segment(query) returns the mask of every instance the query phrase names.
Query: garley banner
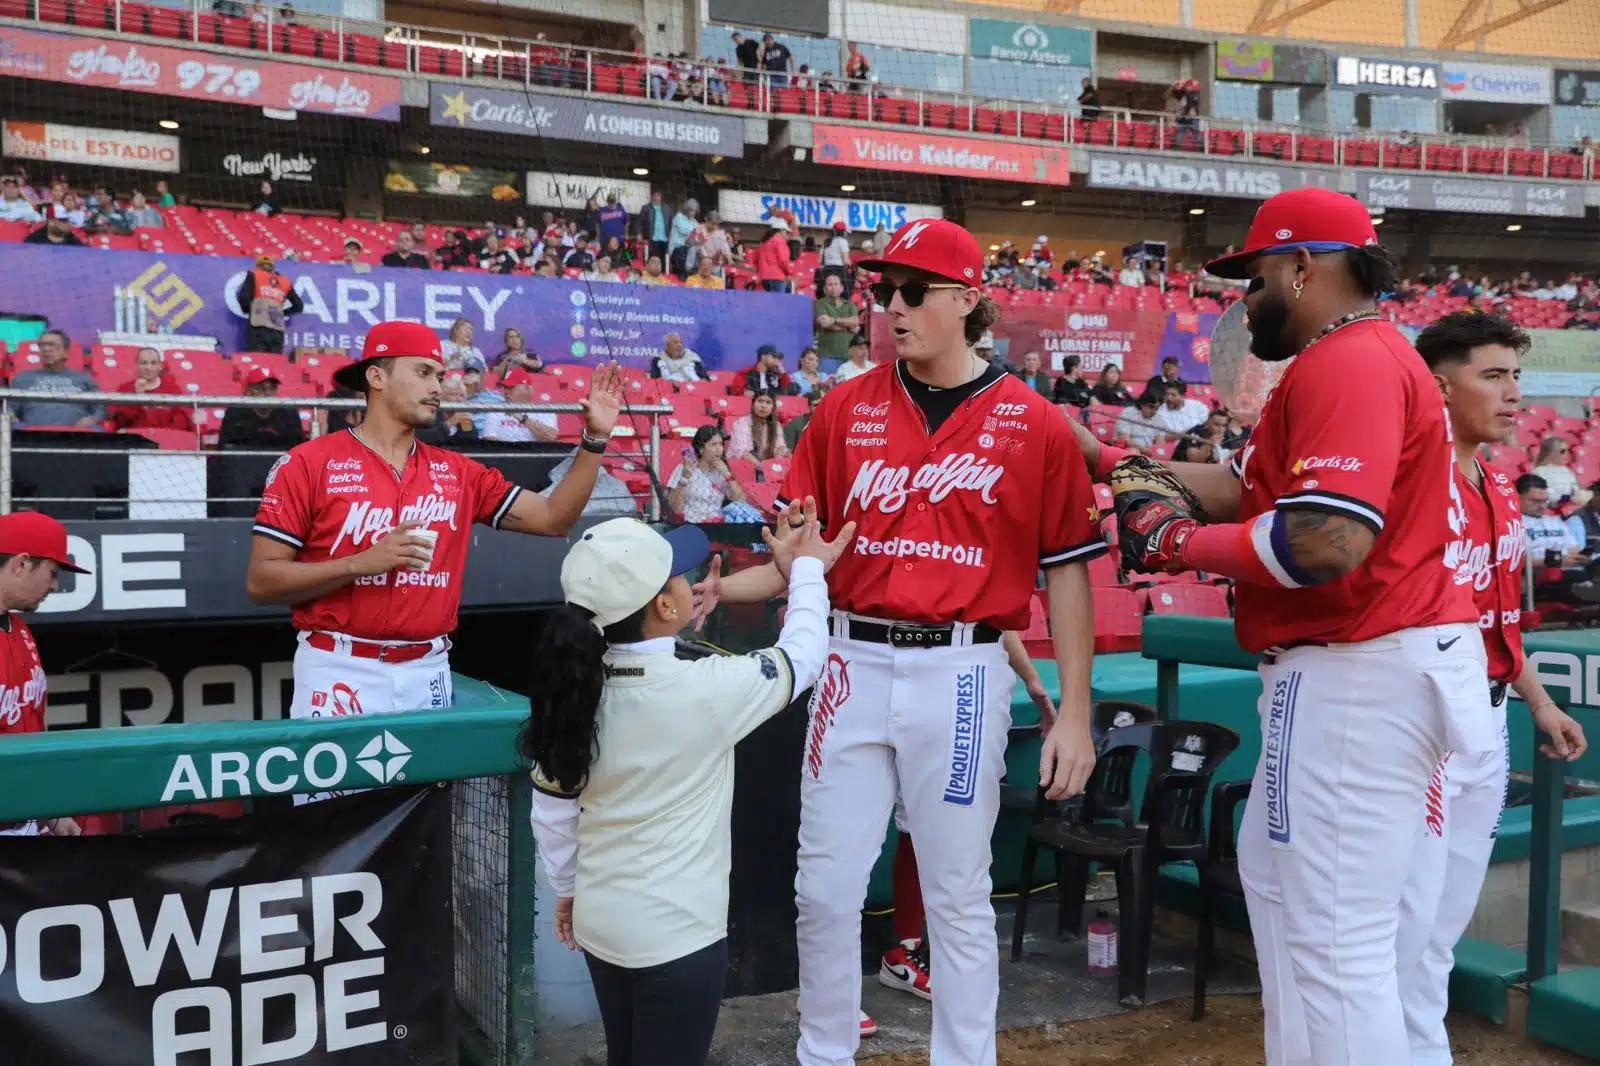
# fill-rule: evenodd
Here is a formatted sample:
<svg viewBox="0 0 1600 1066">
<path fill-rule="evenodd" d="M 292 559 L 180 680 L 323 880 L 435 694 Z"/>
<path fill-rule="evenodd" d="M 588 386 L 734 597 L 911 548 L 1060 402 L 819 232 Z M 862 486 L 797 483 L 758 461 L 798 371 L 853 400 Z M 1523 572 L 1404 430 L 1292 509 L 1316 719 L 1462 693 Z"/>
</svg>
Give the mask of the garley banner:
<svg viewBox="0 0 1600 1066">
<path fill-rule="evenodd" d="M 342 265 L 282 262 L 279 269 L 292 280 L 306 310 L 288 320 L 287 346 L 359 350 L 369 327 L 390 318 L 419 321 L 443 333 L 460 316 L 476 324 L 480 348 L 489 349 L 508 326 L 522 330 L 528 346 L 548 361 L 590 363 L 607 357 L 643 370 L 662 349 L 666 334 L 675 333 L 713 369 L 740 369 L 753 363 L 758 345 L 771 343 L 793 358 L 812 341 L 812 305 L 805 296 L 574 281 L 536 277 L 376 267 L 358 276 Z M 118 288 L 142 297 L 165 332 L 218 337 L 225 351 L 243 351 L 247 324 L 235 295 L 252 261 L 242 258 L 11 245 L 6 254 L 12 304 L 41 314 L 82 344 L 114 326 L 114 293 Z"/>
<path fill-rule="evenodd" d="M 443 787 L 380 791 L 273 814 L 127 836 L 0 839 L 0 970 L 0 1028 L 17 1063 L 99 1066 L 112 1063 L 296 1063 L 306 1066 L 445 1066 L 456 1062 L 451 894 L 451 792 Z M 272 773 L 294 772 L 281 758 Z"/>
</svg>

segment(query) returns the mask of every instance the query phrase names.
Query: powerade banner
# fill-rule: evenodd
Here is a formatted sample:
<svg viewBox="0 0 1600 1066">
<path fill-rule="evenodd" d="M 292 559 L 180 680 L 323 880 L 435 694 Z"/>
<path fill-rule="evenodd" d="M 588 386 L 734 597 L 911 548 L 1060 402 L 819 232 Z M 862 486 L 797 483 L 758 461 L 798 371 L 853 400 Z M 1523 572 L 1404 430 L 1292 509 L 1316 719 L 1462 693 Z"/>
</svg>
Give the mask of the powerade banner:
<svg viewBox="0 0 1600 1066">
<path fill-rule="evenodd" d="M 534 277 L 377 267 L 358 276 L 341 264 L 280 263 L 305 305 L 305 312 L 289 319 L 288 346 L 359 349 L 369 326 L 390 318 L 420 321 L 444 333 L 458 316 L 473 321 L 485 350 L 511 325 L 522 331 L 528 345 L 548 361 L 590 364 L 611 356 L 630 367 L 647 368 L 669 333 L 678 333 L 711 369 L 740 369 L 753 363 L 758 345 L 771 343 L 793 358 L 812 341 L 812 301 L 801 296 L 573 281 Z M 247 323 L 234 296 L 252 262 L 246 258 L 49 248 L 17 244 L 6 248 L 10 305 L 44 315 L 81 343 L 93 343 L 97 332 L 114 328 L 114 292 L 118 287 L 143 296 L 165 332 L 218 337 L 226 351 L 244 350 Z"/>
<path fill-rule="evenodd" d="M 443 787 L 385 790 L 270 814 L 128 836 L 0 839 L 0 965 L 0 1031 L 15 1062 L 63 1066 L 103 1066 L 110 1063 L 296 1063 L 302 1066 L 444 1066 L 455 1063 L 451 898 L 451 792 Z"/>
<path fill-rule="evenodd" d="M 1107 366 L 1118 366 L 1128 387 L 1137 392 L 1144 382 L 1155 375 L 1163 358 L 1178 357 L 1182 376 L 1189 382 L 1209 383 L 1209 337 L 1218 315 L 1153 311 L 1075 309 L 1058 306 L 1007 307 L 1001 321 L 993 328 L 997 356 L 1017 368 L 1028 352 L 1039 352 L 1043 367 L 1058 373 L 1066 356 L 1077 356 L 1084 373 L 1092 378 Z M 885 313 L 875 313 L 872 323 L 874 349 L 880 353 L 893 351 L 893 337 Z"/>
</svg>

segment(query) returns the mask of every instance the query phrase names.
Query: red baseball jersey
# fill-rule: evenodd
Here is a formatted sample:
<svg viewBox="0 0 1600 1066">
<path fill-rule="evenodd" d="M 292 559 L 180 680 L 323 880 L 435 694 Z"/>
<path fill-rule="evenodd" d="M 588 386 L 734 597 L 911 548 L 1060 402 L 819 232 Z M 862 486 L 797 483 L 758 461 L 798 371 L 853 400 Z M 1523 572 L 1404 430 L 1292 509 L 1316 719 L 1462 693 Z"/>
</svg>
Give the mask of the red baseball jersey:
<svg viewBox="0 0 1600 1066">
<path fill-rule="evenodd" d="M 4 618 L 6 628 L 0 632 L 0 716 L 0 734 L 41 732 L 45 729 L 46 691 L 46 677 L 34 638 L 20 614 L 9 611 Z"/>
<path fill-rule="evenodd" d="M 522 490 L 499 472 L 453 452 L 417 442 L 401 475 L 348 429 L 299 444 L 278 462 L 268 476 L 253 531 L 296 548 L 296 561 L 318 562 L 355 555 L 367 550 L 402 521 L 418 521 L 438 535 L 431 567 L 424 571 L 401 569 L 364 578 L 322 597 L 293 607 L 294 628 L 335 632 L 369 640 L 424 642 L 455 630 L 472 523 L 499 525 Z"/>
<path fill-rule="evenodd" d="M 1469 589 L 1456 583 L 1445 549 L 1463 535 L 1466 521 L 1454 474 L 1455 460 L 1444 400 L 1421 358 L 1392 323 L 1369 320 L 1346 325 L 1308 347 L 1291 363 L 1267 399 L 1250 442 L 1233 458 L 1232 469 L 1241 482 L 1239 521 L 1247 522 L 1276 508 L 1322 511 L 1352 518 L 1375 531 L 1376 540 L 1365 562 L 1343 578 L 1319 585 L 1289 588 L 1240 583 L 1236 589 L 1236 634 L 1244 647 L 1257 652 L 1294 643 L 1354 643 L 1411 627 L 1470 621 L 1477 617 Z"/>
<path fill-rule="evenodd" d="M 853 544 L 827 575 L 832 606 L 864 616 L 917 623 L 984 622 L 1001 629 L 1027 629 L 1038 568 L 1085 561 L 1107 550 L 1084 460 L 1063 413 L 1015 376 L 1004 375 L 968 397 L 930 437 L 924 415 L 901 382 L 899 364 L 891 362 L 835 387 L 815 410 L 785 479 L 779 502 L 814 496 L 826 527 L 835 531 L 851 520 L 858 523 Z"/>
<path fill-rule="evenodd" d="M 1512 476 L 1480 462 L 1484 477 L 1481 488 L 1456 466 L 1457 488 L 1466 507 L 1466 535 L 1448 545 L 1446 563 L 1454 568 L 1456 584 L 1471 588 L 1486 649 L 1490 680 L 1509 682 L 1520 676 L 1524 658 L 1520 627 L 1523 573 L 1527 547 L 1525 528 Z"/>
</svg>

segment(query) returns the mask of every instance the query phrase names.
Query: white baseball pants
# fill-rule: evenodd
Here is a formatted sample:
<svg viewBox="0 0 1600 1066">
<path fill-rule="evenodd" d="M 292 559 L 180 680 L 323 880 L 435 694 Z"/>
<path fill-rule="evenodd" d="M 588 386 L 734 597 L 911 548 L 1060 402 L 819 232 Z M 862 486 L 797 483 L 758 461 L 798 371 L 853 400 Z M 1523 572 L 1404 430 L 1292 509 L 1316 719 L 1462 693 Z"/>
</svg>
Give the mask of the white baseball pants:
<svg viewBox="0 0 1600 1066">
<path fill-rule="evenodd" d="M 1402 900 L 1397 944 L 1398 982 L 1411 1051 L 1410 1066 L 1451 1066 L 1453 1059 L 1444 1021 L 1448 1008 L 1448 984 L 1453 965 L 1453 951 L 1475 912 L 1501 820 L 1509 782 L 1509 742 L 1503 705 L 1500 709 L 1500 749 L 1470 761 L 1452 752 L 1441 762 L 1430 785 L 1412 869 Z"/>
<path fill-rule="evenodd" d="M 904 802 L 907 828 L 916 842 L 920 883 L 925 900 L 933 970 L 936 974 L 930 1066 L 994 1066 L 999 953 L 990 894 L 991 836 L 996 821 L 1015 678 L 1000 643 L 918 650 L 833 638 L 829 664 L 813 695 L 806 752 L 803 758 L 797 880 L 800 1036 L 796 1052 L 800 1066 L 841 1066 L 853 1062 L 859 1040 L 861 908 L 897 793 Z"/>
<path fill-rule="evenodd" d="M 302 631 L 293 662 L 294 692 L 290 707 L 291 719 L 389 713 L 449 706 L 453 698 L 453 681 L 448 657 L 449 639 L 435 638 L 433 651 L 403 664 L 351 656 L 341 651 L 327 651 L 309 646 Z M 295 795 L 296 805 L 352 794 L 360 790 L 338 790 L 321 793 Z M 350 638 L 333 633 L 338 646 L 345 647 Z"/>
<path fill-rule="evenodd" d="M 1239 861 L 1262 979 L 1268 1066 L 1372 1066 L 1410 1061 L 1396 974 L 1396 932 L 1403 889 L 1409 876 L 1429 778 L 1447 750 L 1485 755 L 1500 742 L 1489 699 L 1483 643 L 1475 624 L 1463 623 L 1406 630 L 1357 644 L 1294 648 L 1261 667 L 1262 750 L 1240 832 Z"/>
</svg>

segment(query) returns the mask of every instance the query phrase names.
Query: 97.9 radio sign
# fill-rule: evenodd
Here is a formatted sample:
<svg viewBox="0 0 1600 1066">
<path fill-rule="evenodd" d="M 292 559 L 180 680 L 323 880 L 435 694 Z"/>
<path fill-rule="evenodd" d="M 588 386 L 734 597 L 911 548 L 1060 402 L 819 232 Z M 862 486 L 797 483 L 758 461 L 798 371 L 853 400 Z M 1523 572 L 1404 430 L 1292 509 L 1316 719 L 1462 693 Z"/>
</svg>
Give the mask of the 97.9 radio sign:
<svg viewBox="0 0 1600 1066">
<path fill-rule="evenodd" d="M 214 55 L 188 49 L 0 27 L 0 74 L 153 94 L 394 121 L 399 119 L 401 83 L 398 78 L 354 72 L 345 72 L 276 61 L 254 61 L 242 57 Z"/>
</svg>

